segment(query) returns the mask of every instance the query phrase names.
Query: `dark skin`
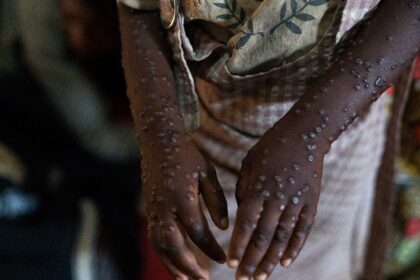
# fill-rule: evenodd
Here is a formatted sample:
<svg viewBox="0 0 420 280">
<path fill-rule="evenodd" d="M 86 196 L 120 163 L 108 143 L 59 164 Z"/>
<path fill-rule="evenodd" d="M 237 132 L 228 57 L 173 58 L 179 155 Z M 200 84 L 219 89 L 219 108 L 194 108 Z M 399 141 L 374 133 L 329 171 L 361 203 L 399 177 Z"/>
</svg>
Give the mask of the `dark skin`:
<svg viewBox="0 0 420 280">
<path fill-rule="evenodd" d="M 291 265 L 304 245 L 313 224 L 320 192 L 323 161 L 332 144 L 338 137 L 356 118 L 366 112 L 370 106 L 414 59 L 420 44 L 420 0 L 384 0 L 371 19 L 361 30 L 336 64 L 306 93 L 300 98 L 287 115 L 272 127 L 249 152 L 242 165 L 236 192 L 239 207 L 228 253 L 228 265 L 237 269 L 237 279 L 245 280 L 254 277 L 259 280 L 264 280 L 271 274 L 278 263 L 286 267 Z M 202 195 L 215 223 L 221 228 L 226 228 L 226 202 L 215 175 L 207 176 L 206 184 L 197 173 L 199 169 L 212 175 L 213 169 L 190 141 L 177 108 L 174 82 L 166 39 L 160 28 L 159 16 L 155 13 L 132 12 L 121 6 L 120 13 L 125 71 L 129 89 L 128 93 L 140 143 L 140 149 L 143 159 L 144 187 L 151 239 L 163 263 L 177 279 L 208 279 L 207 273 L 197 262 L 185 241 L 185 233 L 197 244 L 202 251 L 214 260 L 224 261 L 224 254 L 213 238 L 202 215 L 198 195 Z M 180 153 L 171 153 L 165 158 L 164 147 L 172 147 L 163 136 L 174 132 L 178 135 L 177 143 Z M 165 187 L 166 171 L 159 167 L 164 162 L 178 166 L 171 177 L 172 189 Z M 167 224 L 172 225 L 176 233 L 167 238 Z M 190 204 L 185 197 L 189 192 L 195 196 Z M 191 217 L 194 221 L 193 226 L 184 220 Z M 158 195 L 162 196 L 165 203 L 159 204 Z M 184 176 L 193 173 L 197 174 L 191 179 Z M 141 31 L 141 40 L 136 40 L 139 33 L 134 33 Z M 164 114 L 157 119 L 152 116 Z M 212 193 L 211 199 L 205 197 Z"/>
<path fill-rule="evenodd" d="M 227 257 L 212 235 L 202 211 L 200 198 L 202 198 L 208 209 L 215 224 L 224 230 L 228 227 L 227 206 L 223 191 L 218 182 L 214 168 L 201 154 L 192 142 L 189 135 L 184 128 L 183 120 L 177 108 L 175 86 L 165 36 L 161 29 L 160 19 L 158 13 L 131 14 L 126 7 L 120 7 L 120 13 L 124 56 L 123 64 L 128 84 L 128 94 L 139 140 L 142 163 L 142 173 L 143 185 L 149 229 L 149 236 L 156 251 L 162 262 L 177 279 L 208 279 L 208 273 L 199 265 L 186 240 L 186 235 L 207 255 L 214 260 L 223 263 Z M 136 40 L 136 34 L 145 34 L 147 30 L 149 34 L 131 44 L 125 43 Z M 128 30 L 139 30 L 133 34 Z"/>
</svg>

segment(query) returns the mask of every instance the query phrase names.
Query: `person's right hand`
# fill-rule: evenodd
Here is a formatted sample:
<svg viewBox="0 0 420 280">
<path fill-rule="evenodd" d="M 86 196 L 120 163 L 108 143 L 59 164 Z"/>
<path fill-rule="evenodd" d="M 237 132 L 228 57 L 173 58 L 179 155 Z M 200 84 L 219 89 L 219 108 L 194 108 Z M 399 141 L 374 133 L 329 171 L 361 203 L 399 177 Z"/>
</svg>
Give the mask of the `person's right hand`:
<svg viewBox="0 0 420 280">
<path fill-rule="evenodd" d="M 186 238 L 188 237 L 208 256 L 215 261 L 223 263 L 226 257 L 224 252 L 215 239 L 209 229 L 207 221 L 202 211 L 200 195 L 205 203 L 214 222 L 219 228 L 224 229 L 228 227 L 227 205 L 223 191 L 218 181 L 213 166 L 205 160 L 187 134 L 180 134 L 176 131 L 167 131 L 160 134 L 158 142 L 163 145 L 158 147 L 154 145 L 142 151 L 142 164 L 143 190 L 148 224 L 149 238 L 162 263 L 176 279 L 208 279 L 208 272 L 201 267 L 191 249 L 187 246 Z"/>
</svg>

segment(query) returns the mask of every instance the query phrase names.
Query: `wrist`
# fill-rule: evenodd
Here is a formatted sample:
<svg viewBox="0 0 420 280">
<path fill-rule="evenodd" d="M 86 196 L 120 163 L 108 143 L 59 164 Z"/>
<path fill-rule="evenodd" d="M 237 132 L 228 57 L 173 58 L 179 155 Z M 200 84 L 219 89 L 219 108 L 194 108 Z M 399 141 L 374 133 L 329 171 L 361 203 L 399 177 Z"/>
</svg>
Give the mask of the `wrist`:
<svg viewBox="0 0 420 280">
<path fill-rule="evenodd" d="M 291 110 L 278 122 L 273 126 L 272 130 L 279 142 L 290 142 L 301 143 L 302 148 L 309 152 L 308 157 L 313 154 L 324 155 L 330 150 L 331 143 L 333 142 L 330 131 L 330 118 L 324 110 L 317 109 L 314 105 L 310 106 L 306 102 L 303 107 L 298 105 L 293 106 Z"/>
</svg>

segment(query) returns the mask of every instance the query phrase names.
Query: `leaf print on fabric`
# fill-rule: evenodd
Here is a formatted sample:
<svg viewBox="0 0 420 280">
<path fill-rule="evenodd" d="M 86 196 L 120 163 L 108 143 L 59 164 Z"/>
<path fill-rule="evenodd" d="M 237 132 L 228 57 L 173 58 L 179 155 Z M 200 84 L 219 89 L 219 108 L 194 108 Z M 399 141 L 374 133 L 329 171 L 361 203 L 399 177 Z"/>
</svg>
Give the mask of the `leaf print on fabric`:
<svg viewBox="0 0 420 280">
<path fill-rule="evenodd" d="M 315 19 L 315 17 L 309 14 L 303 13 L 296 15 L 295 17 L 300 20 L 303 21 L 310 21 Z"/>
<path fill-rule="evenodd" d="M 251 36 L 250 34 L 246 34 L 240 38 L 237 43 L 236 48 L 239 49 L 243 47 L 249 40 Z"/>
<path fill-rule="evenodd" d="M 291 0 L 291 8 L 294 16 L 296 14 L 297 10 L 297 4 L 296 0 Z"/>
<path fill-rule="evenodd" d="M 296 34 L 302 34 L 302 31 L 297 25 L 292 22 L 287 22 L 286 25 L 287 28 L 292 32 Z"/>
<path fill-rule="evenodd" d="M 287 9 L 286 2 L 285 3 L 284 2 L 280 11 L 280 18 L 282 21 L 285 17 Z"/>
<path fill-rule="evenodd" d="M 254 27 L 253 23 L 252 18 L 250 18 L 247 23 L 247 26 L 248 32 L 241 31 L 244 35 L 239 39 L 236 45 L 236 49 L 239 49 L 246 45 L 246 44 L 252 36 L 258 35 L 262 37 L 264 36 L 264 33 L 262 32 L 254 32 Z"/>
<path fill-rule="evenodd" d="M 230 14 L 221 14 L 223 15 L 218 15 L 217 18 L 222 19 L 230 19 L 234 17 Z"/>
<path fill-rule="evenodd" d="M 298 4 L 296 0 L 290 0 L 290 6 L 292 13 L 289 17 L 286 18 L 287 6 L 285 1 L 280 10 L 280 22 L 275 25 L 268 31 L 270 35 L 274 33 L 280 26 L 285 25 L 289 31 L 293 33 L 298 35 L 302 34 L 302 29 L 297 25 L 298 24 L 290 21 L 295 18 L 299 20 L 304 22 L 311 21 L 315 19 L 315 17 L 309 14 L 303 12 L 306 7 L 311 6 L 320 6 L 327 3 L 329 0 L 303 0 L 304 5 L 300 8 L 298 8 Z"/>
<path fill-rule="evenodd" d="M 247 26 L 249 31 L 249 32 L 253 33 L 254 31 L 252 19 L 251 18 L 248 22 Z"/>
<path fill-rule="evenodd" d="M 228 5 L 224 3 L 213 3 L 214 5 L 220 8 L 227 9 L 228 9 Z"/>
<path fill-rule="evenodd" d="M 227 10 L 227 13 L 216 16 L 216 18 L 226 20 L 234 20 L 235 22 L 231 24 L 226 26 L 228 28 L 235 29 L 242 25 L 243 25 L 245 18 L 245 12 L 243 8 L 241 7 L 238 12 L 237 9 L 237 0 L 232 0 L 231 5 L 226 1 L 228 0 L 224 0 L 224 2 L 221 2 L 213 3 L 216 7 Z M 237 15 L 238 13 L 239 12 L 239 16 Z"/>
<path fill-rule="evenodd" d="M 316 0 L 308 1 L 306 0 L 305 3 L 307 3 L 312 6 L 320 6 L 327 3 L 329 1 L 327 0 Z"/>
<path fill-rule="evenodd" d="M 302 0 L 301 7 L 299 8 L 298 0 L 290 0 L 289 2 L 285 1 L 281 6 L 279 15 L 280 21 L 269 29 L 268 31 L 260 32 L 254 32 L 254 27 L 252 18 L 248 19 L 247 26 L 248 31 L 241 31 L 243 34 L 236 43 L 236 49 L 240 49 L 246 45 L 252 36 L 259 35 L 262 37 L 266 34 L 272 35 L 278 28 L 284 25 L 287 29 L 294 34 L 299 35 L 303 33 L 302 29 L 296 21 L 306 22 L 311 21 L 316 19 L 313 15 L 303 12 L 309 6 L 320 6 L 326 4 L 329 0 Z M 231 14 L 225 14 L 217 16 L 217 18 L 229 19 L 235 17 L 239 22 L 227 26 L 231 28 L 236 28 L 243 24 L 245 14 L 242 7 L 240 11 L 240 18 L 238 19 L 235 14 L 235 10 L 231 9 L 225 0 L 225 3 L 214 3 L 217 7 L 223 8 L 227 7 Z M 232 0 L 232 7 L 236 7 L 236 0 Z M 288 5 L 289 4 L 291 13 L 287 17 Z M 297 19 L 293 22 L 291 21 Z"/>
<path fill-rule="evenodd" d="M 245 18 L 245 12 L 243 8 L 241 8 L 240 13 L 240 19 L 242 23 L 243 23 L 243 22 Z"/>
</svg>

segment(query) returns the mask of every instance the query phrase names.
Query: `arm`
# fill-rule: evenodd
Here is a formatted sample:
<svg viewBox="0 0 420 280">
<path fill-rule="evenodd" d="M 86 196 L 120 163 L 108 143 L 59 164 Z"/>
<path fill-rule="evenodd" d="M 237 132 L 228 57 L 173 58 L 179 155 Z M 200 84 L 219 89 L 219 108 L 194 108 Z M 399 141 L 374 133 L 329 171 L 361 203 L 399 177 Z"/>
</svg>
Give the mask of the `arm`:
<svg viewBox="0 0 420 280">
<path fill-rule="evenodd" d="M 154 247 L 162 262 L 174 276 L 180 279 L 208 279 L 207 273 L 198 263 L 193 253 L 186 244 L 185 233 L 205 253 L 214 260 L 224 263 L 225 255 L 209 230 L 207 222 L 201 210 L 199 195 L 201 194 L 215 224 L 225 230 L 228 225 L 226 201 L 213 168 L 203 157 L 191 141 L 184 127 L 184 123 L 177 106 L 175 85 L 169 52 L 158 13 L 146 12 L 136 12 L 120 4 L 120 25 L 122 36 L 123 61 L 132 113 L 139 144 L 142 161 L 143 190 L 149 227 L 149 234 Z"/>
<path fill-rule="evenodd" d="M 331 145 L 348 126 L 359 116 L 365 113 L 369 107 L 397 78 L 404 68 L 410 67 L 420 45 L 420 1 L 406 0 L 401 1 L 383 0 L 370 21 L 365 25 L 347 48 L 342 57 L 317 84 L 301 97 L 288 114 L 269 130 L 245 158 L 237 188 L 237 198 L 240 205 L 228 255 L 228 264 L 238 268 L 237 277 L 243 276 L 245 280 L 254 275 L 264 279 L 271 274 L 279 260 L 283 266 L 287 267 L 294 261 L 305 242 L 313 223 L 319 196 L 323 162 L 325 154 L 329 151 Z"/>
<path fill-rule="evenodd" d="M 395 82 L 404 68 L 410 68 L 420 45 L 420 1 L 407 0 L 401 1 L 384 0 L 370 21 L 368 21 L 345 52 L 339 62 L 334 65 L 319 83 L 299 100 L 289 114 L 296 121 L 315 119 L 319 122 L 322 122 L 319 111 L 324 109 L 326 115 L 328 115 L 331 122 L 319 135 L 322 140 L 331 144 L 354 120 L 358 116 L 363 115 L 374 101 L 390 86 Z M 313 131 L 315 127 L 308 126 L 306 133 Z M 296 118 L 299 109 L 304 113 Z M 306 109 L 307 103 L 315 105 Z M 329 144 L 325 147 L 329 148 Z"/>
</svg>

